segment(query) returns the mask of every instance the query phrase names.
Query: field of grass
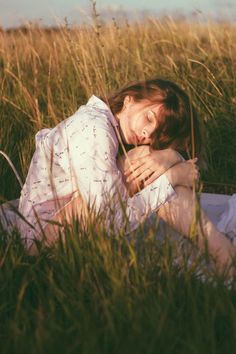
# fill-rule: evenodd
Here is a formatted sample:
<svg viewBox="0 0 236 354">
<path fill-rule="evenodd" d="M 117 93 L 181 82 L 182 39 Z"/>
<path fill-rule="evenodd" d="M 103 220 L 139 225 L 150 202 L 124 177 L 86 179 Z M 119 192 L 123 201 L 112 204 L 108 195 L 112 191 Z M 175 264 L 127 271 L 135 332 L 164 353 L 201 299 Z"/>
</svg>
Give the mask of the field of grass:
<svg viewBox="0 0 236 354">
<path fill-rule="evenodd" d="M 225 278 L 204 269 L 204 281 L 197 271 L 202 257 L 187 265 L 190 254 L 167 236 L 161 244 L 155 240 L 155 225 L 146 232 L 140 228 L 129 242 L 122 233 L 108 237 L 102 227 L 98 233 L 91 226 L 86 233 L 77 227 L 69 234 L 65 244 L 50 250 L 42 248 L 38 257 L 31 257 L 26 254 L 16 233 L 10 236 L 0 232 L 0 353 L 8 354 L 17 353 L 68 353 L 98 354 L 102 353 L 147 354 L 165 353 L 208 354 L 219 353 L 234 354 L 236 349 L 236 286 L 225 287 Z M 190 94 L 198 110 L 205 130 L 206 169 L 202 171 L 203 188 L 206 192 L 236 193 L 236 25 L 208 22 L 203 24 L 151 19 L 144 22 L 118 24 L 114 21 L 109 24 L 100 23 L 99 18 L 95 16 L 93 25 L 79 28 L 70 28 L 66 25 L 56 29 L 46 29 L 34 26 L 25 27 L 14 31 L 0 32 L 0 148 L 10 157 L 24 181 L 34 149 L 34 134 L 44 127 L 51 127 L 74 112 L 91 94 L 105 95 L 128 81 L 156 76 L 167 78 L 177 82 Z M 7 162 L 0 155 L 0 196 L 2 200 L 17 198 L 20 192 L 20 186 Z M 181 259 L 177 266 L 173 261 L 178 255 Z"/>
</svg>

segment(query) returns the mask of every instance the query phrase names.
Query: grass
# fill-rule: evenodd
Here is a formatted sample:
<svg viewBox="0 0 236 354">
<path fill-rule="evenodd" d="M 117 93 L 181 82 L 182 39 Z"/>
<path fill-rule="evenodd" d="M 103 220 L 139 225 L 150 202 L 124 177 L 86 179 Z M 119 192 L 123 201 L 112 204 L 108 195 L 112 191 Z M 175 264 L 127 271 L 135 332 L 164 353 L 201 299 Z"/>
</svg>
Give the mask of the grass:
<svg viewBox="0 0 236 354">
<path fill-rule="evenodd" d="M 156 242 L 155 236 L 156 226 L 145 232 L 140 228 L 129 242 L 122 234 L 108 237 L 103 229 L 96 233 L 92 227 L 85 233 L 78 229 L 68 234 L 65 244 L 51 249 L 41 249 L 38 257 L 29 257 L 23 248 L 16 232 L 10 237 L 0 232 L 0 353 L 129 353 L 179 353 L 234 354 L 236 345 L 236 309 L 235 284 L 230 288 L 226 287 L 224 278 L 208 270 L 203 273 L 207 281 L 202 280 L 197 271 L 201 258 L 187 266 L 190 254 L 169 238 L 167 233 L 163 243 Z M 79 28 L 70 28 L 66 25 L 54 30 L 31 26 L 14 31 L 0 32 L 0 149 L 9 155 L 24 181 L 34 148 L 34 135 L 39 129 L 52 126 L 74 112 L 91 94 L 104 95 L 130 80 L 159 76 L 174 80 L 187 90 L 196 105 L 205 128 L 205 145 L 208 168 L 202 172 L 204 191 L 231 193 L 236 191 L 236 106 L 235 63 L 236 53 L 236 26 L 228 24 L 176 22 L 170 19 L 161 21 L 154 19 L 144 22 L 118 24 L 114 21 L 103 25 L 95 15 L 93 25 Z M 16 179 L 6 161 L 1 157 L 0 179 L 2 200 L 19 197 L 20 188 Z M 181 256 L 181 265 L 174 265 L 173 260 Z"/>
<path fill-rule="evenodd" d="M 129 242 L 124 236 L 109 237 L 102 231 L 98 234 L 92 231 L 85 234 L 78 230 L 66 238 L 66 243 L 50 250 L 42 250 L 37 258 L 31 258 L 26 254 L 17 240 L 17 236 L 8 243 L 4 251 L 1 246 L 2 260 L 0 277 L 1 285 L 1 353 L 114 353 L 233 353 L 235 346 L 235 318 L 236 313 L 235 288 L 228 289 L 224 284 L 224 279 L 213 273 L 206 276 L 208 281 L 202 281 L 195 269 L 199 261 L 185 269 L 189 255 L 181 253 L 177 246 L 172 245 L 168 237 L 163 244 L 156 242 L 151 232 L 145 235 L 139 231 Z M 173 265 L 173 258 L 178 254 L 182 256 L 181 268 Z M 138 248 L 136 242 L 138 236 L 142 235 Z"/>
<path fill-rule="evenodd" d="M 0 149 L 5 151 L 12 159 L 23 179 L 25 178 L 34 148 L 34 135 L 40 128 L 52 126 L 74 112 L 92 94 L 105 95 L 131 80 L 140 79 L 156 76 L 168 78 L 175 81 L 188 91 L 197 107 L 207 135 L 205 147 L 207 152 L 208 168 L 203 174 L 204 187 L 223 192 L 230 193 L 236 191 L 236 179 L 235 175 L 236 165 L 235 159 L 236 143 L 235 139 L 236 129 L 235 114 L 236 110 L 235 99 L 236 95 L 235 82 L 235 44 L 236 34 L 234 25 L 209 23 L 205 24 L 190 24 L 182 22 L 150 20 L 144 23 L 139 22 L 132 24 L 127 23 L 119 26 L 115 23 L 99 25 L 98 21 L 92 26 L 71 29 L 65 26 L 55 30 L 46 30 L 39 27 L 27 27 L 20 30 L 0 33 L 0 75 L 1 79 L 0 96 Z M 0 172 L 1 184 L 1 195 L 8 199 L 17 197 L 19 193 L 19 186 L 7 163 L 2 161 L 3 167 Z M 214 183 L 221 183 L 219 187 Z"/>
</svg>

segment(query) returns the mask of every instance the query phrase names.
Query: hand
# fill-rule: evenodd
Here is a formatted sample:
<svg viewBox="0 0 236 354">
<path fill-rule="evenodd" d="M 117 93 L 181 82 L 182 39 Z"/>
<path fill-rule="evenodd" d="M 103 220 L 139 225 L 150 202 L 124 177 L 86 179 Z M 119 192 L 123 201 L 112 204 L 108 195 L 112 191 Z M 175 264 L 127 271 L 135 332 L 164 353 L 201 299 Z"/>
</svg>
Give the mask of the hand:
<svg viewBox="0 0 236 354">
<path fill-rule="evenodd" d="M 177 164 L 171 168 L 166 172 L 166 175 L 173 187 L 180 185 L 188 187 L 192 187 L 194 184 L 198 182 L 200 177 L 199 168 L 196 163 L 197 163 L 198 158 L 196 158 L 183 162 Z"/>
<path fill-rule="evenodd" d="M 159 150 L 153 150 L 149 148 L 149 151 L 143 156 L 137 159 L 129 161 L 129 165 L 124 172 L 126 183 L 130 184 L 130 183 L 145 187 L 151 183 L 161 175 L 166 172 L 169 168 L 178 163 L 182 161 L 181 156 L 175 151 L 171 149 Z"/>
</svg>

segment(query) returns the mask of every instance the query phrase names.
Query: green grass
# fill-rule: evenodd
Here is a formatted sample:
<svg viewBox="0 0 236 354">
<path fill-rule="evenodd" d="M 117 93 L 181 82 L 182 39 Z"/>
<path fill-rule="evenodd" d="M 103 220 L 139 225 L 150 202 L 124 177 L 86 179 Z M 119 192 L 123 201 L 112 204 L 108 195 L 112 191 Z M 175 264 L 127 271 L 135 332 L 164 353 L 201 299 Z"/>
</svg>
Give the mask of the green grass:
<svg viewBox="0 0 236 354">
<path fill-rule="evenodd" d="M 121 234 L 108 237 L 102 228 L 97 234 L 91 227 L 87 234 L 78 229 L 67 236 L 65 244 L 49 250 L 42 248 L 38 257 L 31 257 L 27 255 L 17 235 L 8 236 L 0 232 L 0 353 L 81 353 L 86 354 L 112 353 L 144 354 L 155 353 L 234 354 L 236 346 L 236 308 L 235 283 L 229 289 L 225 284 L 225 279 L 203 267 L 206 281 L 200 279 L 197 270 L 201 263 L 201 257 L 187 267 L 189 251 L 185 253 L 177 242 L 173 244 L 167 234 L 163 243 L 157 242 L 154 237 L 156 230 L 155 226 L 145 232 L 139 229 L 130 241 Z M 91 94 L 104 95 L 128 81 L 156 76 L 168 78 L 175 81 L 189 92 L 198 110 L 205 129 L 204 145 L 206 152 L 207 168 L 202 173 L 204 191 L 231 193 L 236 191 L 236 87 L 235 83 L 236 29 L 234 25 L 209 23 L 197 24 L 149 19 L 146 23 L 124 24 L 104 24 L 94 23 L 93 27 L 75 28 L 71 30 L 66 26 L 54 31 L 32 27 L 8 33 L 0 32 L 0 149 L 9 155 L 24 181 L 34 148 L 34 135 L 40 128 L 52 126 L 74 112 Z M 6 161 L 0 155 L 0 193 L 2 200 L 19 197 L 20 187 Z M 173 260 L 178 256 L 182 258 L 179 266 L 174 266 Z"/>
<path fill-rule="evenodd" d="M 91 230 L 86 233 L 78 230 L 67 236 L 66 243 L 50 250 L 42 249 L 38 257 L 30 257 L 25 253 L 16 236 L 8 242 L 2 239 L 1 256 L 2 261 L 0 276 L 1 353 L 146 353 L 235 353 L 236 308 L 235 285 L 228 289 L 224 284 L 224 279 L 213 273 L 205 275 L 206 281 L 202 280 L 196 270 L 200 258 L 187 268 L 187 261 L 191 254 L 180 252 L 179 244 L 173 244 L 168 237 L 163 243 L 157 242 L 153 236 L 154 228 L 145 234 L 139 230 L 129 242 L 125 236 L 108 237 L 101 229 L 99 235 Z M 175 266 L 172 261 L 178 254 L 181 258 L 181 266 Z"/>
</svg>

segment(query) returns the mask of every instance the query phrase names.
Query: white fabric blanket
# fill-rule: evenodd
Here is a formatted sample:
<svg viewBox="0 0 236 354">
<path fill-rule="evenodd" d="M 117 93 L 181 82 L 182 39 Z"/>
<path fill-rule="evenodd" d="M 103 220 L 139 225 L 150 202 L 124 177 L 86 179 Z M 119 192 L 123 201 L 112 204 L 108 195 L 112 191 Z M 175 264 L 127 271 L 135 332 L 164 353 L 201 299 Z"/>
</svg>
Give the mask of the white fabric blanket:
<svg viewBox="0 0 236 354">
<path fill-rule="evenodd" d="M 202 193 L 200 202 L 202 207 L 205 211 L 218 230 L 225 234 L 231 239 L 232 243 L 236 246 L 236 194 L 233 194 L 232 196 L 216 194 Z"/>
</svg>

